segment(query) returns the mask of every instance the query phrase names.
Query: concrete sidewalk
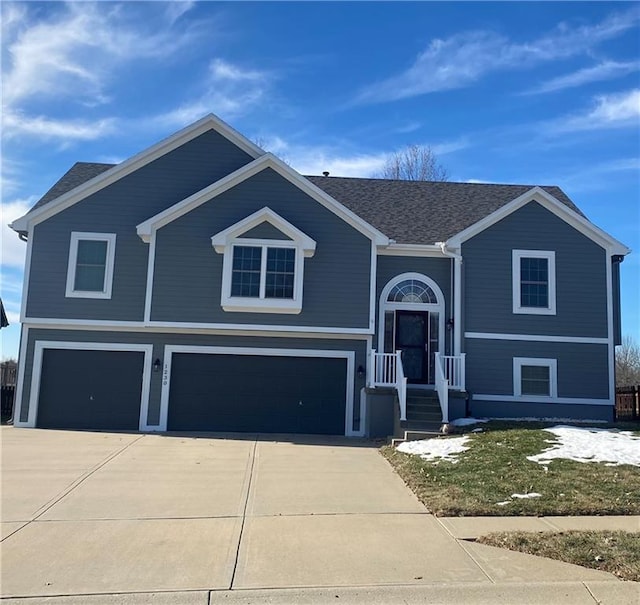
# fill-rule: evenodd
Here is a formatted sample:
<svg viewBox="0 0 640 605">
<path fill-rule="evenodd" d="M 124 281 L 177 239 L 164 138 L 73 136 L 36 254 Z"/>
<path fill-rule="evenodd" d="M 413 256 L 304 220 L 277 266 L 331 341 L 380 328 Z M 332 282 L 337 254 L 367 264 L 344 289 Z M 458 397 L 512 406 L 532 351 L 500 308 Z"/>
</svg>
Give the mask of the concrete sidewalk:
<svg viewBox="0 0 640 605">
<path fill-rule="evenodd" d="M 215 435 L 142 435 L 29 430 L 2 428 L 2 540 L 1 593 L 8 603 L 138 604 L 143 603 L 336 603 L 388 603 L 398 601 L 429 603 L 610 603 L 639 605 L 640 584 L 621 582 L 611 574 L 477 544 L 465 539 L 499 529 L 523 528 L 543 531 L 586 524 L 638 530 L 639 517 L 438 519 L 428 514 L 370 442 L 297 436 Z"/>
</svg>

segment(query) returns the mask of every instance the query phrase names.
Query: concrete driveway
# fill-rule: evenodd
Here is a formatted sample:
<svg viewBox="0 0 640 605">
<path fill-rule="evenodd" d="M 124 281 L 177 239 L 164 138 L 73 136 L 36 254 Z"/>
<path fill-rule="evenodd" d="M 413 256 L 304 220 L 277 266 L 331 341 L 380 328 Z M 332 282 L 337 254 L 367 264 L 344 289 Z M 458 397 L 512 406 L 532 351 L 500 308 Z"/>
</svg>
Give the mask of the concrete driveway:
<svg viewBox="0 0 640 605">
<path fill-rule="evenodd" d="M 374 444 L 348 439 L 287 436 L 151 435 L 53 431 L 2 427 L 2 595 L 6 597 L 166 593 L 185 597 L 171 602 L 206 603 L 214 591 L 324 587 L 466 584 L 487 587 L 498 582 L 613 581 L 608 574 L 544 560 L 535 569 L 529 557 L 478 545 L 461 543 L 436 519 L 427 512 L 379 454 Z"/>
</svg>

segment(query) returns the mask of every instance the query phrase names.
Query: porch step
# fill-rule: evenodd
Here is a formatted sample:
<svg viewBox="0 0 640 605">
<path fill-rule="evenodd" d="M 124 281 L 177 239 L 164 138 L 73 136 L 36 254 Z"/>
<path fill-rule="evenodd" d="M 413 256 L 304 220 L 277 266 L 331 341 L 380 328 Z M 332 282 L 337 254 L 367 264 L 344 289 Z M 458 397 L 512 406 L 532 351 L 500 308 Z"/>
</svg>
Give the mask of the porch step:
<svg viewBox="0 0 640 605">
<path fill-rule="evenodd" d="M 399 438 L 395 437 L 391 439 L 391 445 L 394 447 L 401 443 L 409 441 L 414 441 L 435 438 L 445 436 L 440 430 L 440 425 L 434 425 L 432 430 L 404 430 L 404 436 Z"/>
</svg>

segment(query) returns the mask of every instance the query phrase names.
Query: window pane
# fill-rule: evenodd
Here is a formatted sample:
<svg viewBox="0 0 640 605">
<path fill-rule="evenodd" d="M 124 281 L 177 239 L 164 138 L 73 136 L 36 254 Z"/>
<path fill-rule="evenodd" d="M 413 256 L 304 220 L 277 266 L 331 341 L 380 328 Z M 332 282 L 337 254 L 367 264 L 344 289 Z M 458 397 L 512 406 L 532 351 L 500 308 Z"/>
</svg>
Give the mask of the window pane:
<svg viewBox="0 0 640 605">
<path fill-rule="evenodd" d="M 290 248 L 267 248 L 267 263 L 265 283 L 265 298 L 293 299 L 295 267 L 295 250 Z"/>
<path fill-rule="evenodd" d="M 527 395 L 550 396 L 550 368 L 547 366 L 523 366 L 521 368 L 521 390 L 523 395 Z"/>
<path fill-rule="evenodd" d="M 105 266 L 79 265 L 76 268 L 74 290 L 79 291 L 104 292 Z"/>
<path fill-rule="evenodd" d="M 521 306 L 526 307 L 548 308 L 549 304 L 548 285 L 548 259 L 544 258 L 521 258 L 520 272 L 521 284 Z"/>
<path fill-rule="evenodd" d="M 259 297 L 260 291 L 260 278 L 262 249 L 259 247 L 253 247 L 235 246 L 233 252 L 231 296 L 252 297 Z"/>
<path fill-rule="evenodd" d="M 104 291 L 104 285 L 106 269 L 106 262 L 108 242 L 103 240 L 79 240 L 77 248 L 76 267 L 74 286 L 74 290 L 79 291 L 85 291 L 100 292 Z"/>
</svg>

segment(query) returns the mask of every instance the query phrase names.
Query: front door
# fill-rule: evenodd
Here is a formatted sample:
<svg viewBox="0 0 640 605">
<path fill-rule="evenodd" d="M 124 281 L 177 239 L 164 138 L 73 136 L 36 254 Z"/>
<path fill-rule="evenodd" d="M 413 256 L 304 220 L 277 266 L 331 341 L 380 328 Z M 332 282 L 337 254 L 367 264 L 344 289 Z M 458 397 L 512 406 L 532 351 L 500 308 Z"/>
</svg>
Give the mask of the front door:
<svg viewBox="0 0 640 605">
<path fill-rule="evenodd" d="M 398 310 L 395 314 L 396 318 L 395 335 L 395 350 L 401 350 L 403 369 L 409 383 L 429 383 L 429 312 Z"/>
</svg>

